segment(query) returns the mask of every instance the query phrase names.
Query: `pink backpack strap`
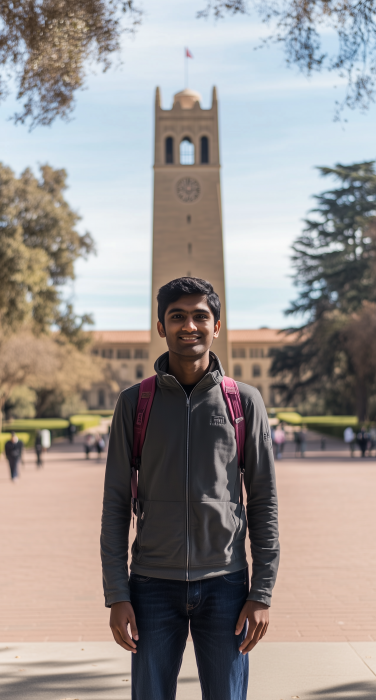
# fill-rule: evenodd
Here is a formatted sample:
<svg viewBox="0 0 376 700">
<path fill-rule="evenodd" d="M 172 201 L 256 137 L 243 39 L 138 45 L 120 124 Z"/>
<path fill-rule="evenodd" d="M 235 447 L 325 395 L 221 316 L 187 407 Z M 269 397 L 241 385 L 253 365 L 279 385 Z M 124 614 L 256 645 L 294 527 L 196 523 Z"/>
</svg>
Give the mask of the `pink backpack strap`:
<svg viewBox="0 0 376 700">
<path fill-rule="evenodd" d="M 139 393 L 133 432 L 132 466 L 131 475 L 132 505 L 134 514 L 137 514 L 138 494 L 138 479 L 137 472 L 140 468 L 142 451 L 145 439 L 146 432 L 150 413 L 155 393 L 157 376 L 155 375 L 142 381 L 139 388 Z"/>
<path fill-rule="evenodd" d="M 244 451 L 246 434 L 245 419 L 238 386 L 235 380 L 225 376 L 221 383 L 222 392 L 229 411 L 232 424 L 234 428 L 237 446 L 238 464 L 241 473 L 240 496 L 240 503 L 243 504 L 243 485 L 244 463 Z"/>
</svg>

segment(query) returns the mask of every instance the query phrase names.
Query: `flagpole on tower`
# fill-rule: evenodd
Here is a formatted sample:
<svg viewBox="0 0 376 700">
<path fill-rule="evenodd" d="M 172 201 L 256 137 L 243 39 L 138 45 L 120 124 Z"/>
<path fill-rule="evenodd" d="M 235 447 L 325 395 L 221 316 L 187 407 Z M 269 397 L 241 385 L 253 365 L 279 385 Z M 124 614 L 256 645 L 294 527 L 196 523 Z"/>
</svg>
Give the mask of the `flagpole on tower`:
<svg viewBox="0 0 376 700">
<path fill-rule="evenodd" d="M 191 58 L 192 60 L 193 56 L 192 54 L 189 50 L 188 47 L 185 47 L 184 49 L 185 65 L 184 63 L 185 69 L 185 87 L 187 90 L 188 86 L 188 59 Z"/>
</svg>

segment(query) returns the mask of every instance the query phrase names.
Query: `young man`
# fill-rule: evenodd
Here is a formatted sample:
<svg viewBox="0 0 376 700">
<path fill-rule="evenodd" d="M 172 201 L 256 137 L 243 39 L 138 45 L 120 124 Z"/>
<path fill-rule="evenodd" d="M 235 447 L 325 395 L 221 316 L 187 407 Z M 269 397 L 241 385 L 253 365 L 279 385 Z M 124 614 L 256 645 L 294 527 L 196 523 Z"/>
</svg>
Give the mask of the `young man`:
<svg viewBox="0 0 376 700">
<path fill-rule="evenodd" d="M 241 482 L 235 433 L 221 389 L 224 372 L 219 360 L 209 349 L 220 331 L 220 300 L 210 284 L 202 279 L 180 278 L 162 287 L 158 295 L 158 332 L 167 341 L 168 351 L 156 361 L 157 384 L 148 424 L 139 473 L 137 536 L 132 548 L 132 560 L 128 579 L 128 540 L 131 517 L 131 465 L 134 421 L 140 385 L 135 385 L 121 393 L 114 413 L 106 468 L 101 545 L 106 606 L 111 607 L 110 624 L 116 642 L 132 653 L 132 700 L 171 700 L 175 699 L 177 679 L 190 626 L 198 666 L 203 698 L 217 700 L 246 700 L 248 679 L 248 653 L 266 633 L 271 595 L 277 573 L 279 554 L 276 491 L 272 447 L 266 411 L 258 390 L 244 384 L 238 383 L 246 424 L 245 465 L 246 510 L 240 502 Z M 247 521 L 250 537 L 253 564 L 251 586 L 249 590 L 245 542 Z"/>
</svg>

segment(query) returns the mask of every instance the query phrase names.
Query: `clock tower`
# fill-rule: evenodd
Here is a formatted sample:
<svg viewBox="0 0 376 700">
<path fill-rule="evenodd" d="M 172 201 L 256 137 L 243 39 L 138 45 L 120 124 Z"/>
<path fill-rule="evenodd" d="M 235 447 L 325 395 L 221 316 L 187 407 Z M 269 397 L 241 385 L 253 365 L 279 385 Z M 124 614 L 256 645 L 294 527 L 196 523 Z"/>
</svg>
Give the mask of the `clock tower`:
<svg viewBox="0 0 376 700">
<path fill-rule="evenodd" d="M 149 361 L 151 374 L 156 358 L 166 350 L 165 340 L 160 339 L 157 330 L 157 303 L 156 298 L 159 288 L 170 280 L 183 276 L 199 277 L 210 281 L 221 300 L 221 329 L 219 338 L 213 342 L 212 350 L 218 355 L 225 370 L 229 373 L 224 270 L 221 204 L 217 95 L 214 87 L 211 109 L 203 110 L 200 105 L 200 94 L 186 88 L 175 95 L 172 109 L 164 110 L 161 106 L 160 91 L 157 87 L 155 105 L 154 205 L 153 214 L 152 296 L 151 340 Z"/>
</svg>

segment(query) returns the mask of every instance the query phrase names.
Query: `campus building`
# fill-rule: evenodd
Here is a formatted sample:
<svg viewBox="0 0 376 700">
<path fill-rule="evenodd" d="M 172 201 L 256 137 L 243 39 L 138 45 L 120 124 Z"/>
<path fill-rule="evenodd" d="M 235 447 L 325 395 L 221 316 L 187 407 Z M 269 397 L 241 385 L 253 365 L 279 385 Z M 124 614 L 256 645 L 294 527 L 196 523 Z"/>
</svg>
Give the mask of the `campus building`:
<svg viewBox="0 0 376 700">
<path fill-rule="evenodd" d="M 162 109 L 160 90 L 156 88 L 155 111 L 154 179 L 151 331 L 95 331 L 93 351 L 106 361 L 106 381 L 93 387 L 86 397 L 89 408 L 113 408 L 119 390 L 128 387 L 153 373 L 154 360 L 166 350 L 166 343 L 158 335 L 156 326 L 157 316 L 156 296 L 159 288 L 172 279 L 183 276 L 200 277 L 211 281 L 221 300 L 221 332 L 213 347 L 227 373 L 237 379 L 258 387 L 267 405 L 272 406 L 277 402 L 277 387 L 269 375 L 272 350 L 284 344 L 283 336 L 275 330 L 268 329 L 227 331 L 223 248 L 217 92 L 214 86 L 211 107 L 206 110 L 200 106 L 200 94 L 187 88 L 174 96 L 172 109 Z"/>
</svg>

